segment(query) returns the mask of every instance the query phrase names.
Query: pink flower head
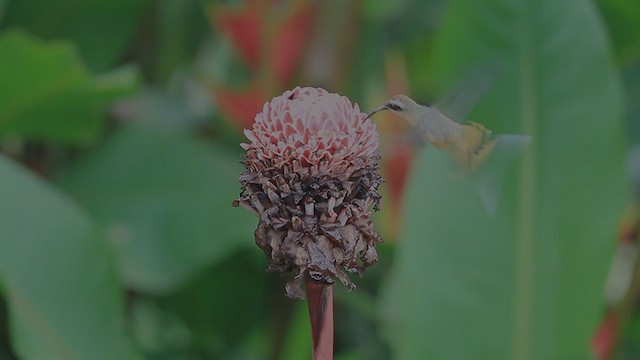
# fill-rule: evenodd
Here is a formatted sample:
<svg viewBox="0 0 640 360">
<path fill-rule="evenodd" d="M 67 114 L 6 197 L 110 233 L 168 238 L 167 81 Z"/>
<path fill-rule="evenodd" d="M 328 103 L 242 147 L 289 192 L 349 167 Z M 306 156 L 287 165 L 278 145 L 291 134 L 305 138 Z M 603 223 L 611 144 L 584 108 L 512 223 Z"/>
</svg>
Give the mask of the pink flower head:
<svg viewBox="0 0 640 360">
<path fill-rule="evenodd" d="M 247 164 L 253 171 L 260 171 L 266 167 L 273 166 L 280 169 L 285 168 L 303 174 L 314 174 L 323 173 L 336 174 L 349 172 L 352 165 L 360 159 L 371 157 L 375 154 L 378 147 L 378 135 L 374 123 L 355 105 L 348 98 L 319 88 L 297 87 L 275 98 L 270 102 L 264 104 L 262 112 L 256 115 L 252 130 L 246 129 L 244 133 L 250 143 L 241 145 L 247 152 Z"/>
<path fill-rule="evenodd" d="M 305 275 L 322 284 L 333 284 L 337 278 L 349 289 L 356 287 L 343 270 L 359 274 L 378 260 L 375 244 L 382 240 L 374 230 L 371 218 L 371 208 L 377 209 L 380 201 L 378 188 L 382 181 L 379 172 L 378 136 L 375 126 L 360 109 L 345 97 L 316 88 L 298 87 L 265 104 L 261 113 L 257 114 L 252 129 L 244 132 L 250 143 L 240 144 L 246 151 L 244 164 L 247 170 L 240 176 L 242 192 L 232 205 L 246 207 L 260 218 L 255 234 L 256 242 L 269 258 L 269 271 L 285 273 L 294 272 L 296 276 L 286 285 L 287 295 L 293 298 L 305 298 L 301 283 Z"/>
</svg>

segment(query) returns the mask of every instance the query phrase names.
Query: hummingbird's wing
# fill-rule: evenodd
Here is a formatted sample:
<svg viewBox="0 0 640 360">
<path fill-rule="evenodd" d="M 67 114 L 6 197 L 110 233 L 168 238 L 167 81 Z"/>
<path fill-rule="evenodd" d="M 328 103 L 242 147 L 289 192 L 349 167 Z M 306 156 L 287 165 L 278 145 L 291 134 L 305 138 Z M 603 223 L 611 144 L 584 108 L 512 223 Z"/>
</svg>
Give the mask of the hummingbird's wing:
<svg viewBox="0 0 640 360">
<path fill-rule="evenodd" d="M 533 137 L 526 135 L 494 134 L 483 126 L 465 120 L 477 104 L 492 86 L 504 68 L 504 63 L 497 58 L 473 69 L 447 94 L 434 105 L 439 111 L 450 119 L 464 125 L 463 135 L 471 134 L 476 136 L 463 136 L 466 144 L 478 144 L 483 146 L 471 146 L 475 151 L 471 153 L 457 154 L 453 152 L 457 165 L 461 164 L 471 177 L 478 194 L 488 213 L 494 215 L 501 198 L 503 182 L 507 172 L 522 155 Z M 464 158 L 467 162 L 460 162 Z"/>
<path fill-rule="evenodd" d="M 497 209 L 501 196 L 503 181 L 508 171 L 523 154 L 527 146 L 532 141 L 532 136 L 526 135 L 504 134 L 499 134 L 492 140 L 495 141 L 491 154 L 475 173 L 471 174 L 473 181 L 479 196 L 489 214 L 493 216 Z"/>
<path fill-rule="evenodd" d="M 434 106 L 443 114 L 451 119 L 460 123 L 465 123 L 467 117 L 495 82 L 502 69 L 502 62 L 497 59 L 476 67 L 475 67 L 465 76 L 459 81 L 456 86 L 440 99 Z"/>
</svg>

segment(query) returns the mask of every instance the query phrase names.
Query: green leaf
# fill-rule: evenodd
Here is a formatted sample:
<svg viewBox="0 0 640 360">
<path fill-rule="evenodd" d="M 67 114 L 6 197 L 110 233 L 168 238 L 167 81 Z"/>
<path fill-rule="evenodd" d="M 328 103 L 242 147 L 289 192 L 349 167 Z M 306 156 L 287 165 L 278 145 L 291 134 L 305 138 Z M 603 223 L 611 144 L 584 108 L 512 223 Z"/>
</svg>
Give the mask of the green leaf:
<svg viewBox="0 0 640 360">
<path fill-rule="evenodd" d="M 287 335 L 285 340 L 280 358 L 284 360 L 292 360 L 309 358 L 313 351 L 311 328 L 308 306 L 306 302 L 298 302 L 295 306 L 295 308 L 287 330 Z"/>
<path fill-rule="evenodd" d="M 78 163 L 60 179 L 60 184 L 106 226 L 120 258 L 120 270 L 127 284 L 139 290 L 161 294 L 178 286 L 195 272 L 205 266 L 223 258 L 238 246 L 251 243 L 257 219 L 247 211 L 231 207 L 231 201 L 238 195 L 240 188 L 238 178 L 242 170 L 239 153 L 230 153 L 222 148 L 210 145 L 181 133 L 140 126 L 130 126 L 120 130 L 103 146 Z"/>
<path fill-rule="evenodd" d="M 439 359 L 587 359 L 589 342 L 601 308 L 603 284 L 613 246 L 617 218 L 622 208 L 624 193 L 621 118 L 621 93 L 604 30 L 592 4 L 582 0 L 547 0 L 491 1 L 457 0 L 450 3 L 435 53 L 438 73 L 447 85 L 473 68 L 499 58 L 505 68 L 491 92 L 475 113 L 474 120 L 485 124 L 497 133 L 518 133 L 532 135 L 533 140 L 519 164 L 506 178 L 501 201 L 494 217 L 487 215 L 471 180 L 458 179 L 450 173 L 447 155 L 430 148 L 419 156 L 407 199 L 405 236 L 398 252 L 397 267 L 387 289 L 383 315 L 391 320 L 388 331 L 394 336 L 395 354 L 400 359 L 432 358 Z"/>
<path fill-rule="evenodd" d="M 597 4 L 606 23 L 613 45 L 617 59 L 622 65 L 626 66 L 637 60 L 640 55 L 640 40 L 637 35 L 640 34 L 640 2 L 623 0 L 597 0 Z"/>
<path fill-rule="evenodd" d="M 173 359 L 186 358 L 184 353 L 188 346 L 192 336 L 193 331 L 188 326 L 180 317 L 170 311 L 166 311 L 160 307 L 153 301 L 144 297 L 138 297 L 131 303 L 131 321 L 133 332 L 141 350 L 145 353 L 145 358 L 169 358 Z"/>
<path fill-rule="evenodd" d="M 7 4 L 7 0 L 0 0 L 0 25 L 2 25 L 2 21 L 4 17 L 5 9 Z"/>
<path fill-rule="evenodd" d="M 154 60 L 155 79 L 162 82 L 169 80 L 179 69 L 189 63 L 201 46 L 203 38 L 209 33 L 211 25 L 208 21 L 202 0 L 184 0 L 180 1 L 166 0 L 157 0 L 157 23 L 156 48 L 157 54 Z"/>
<path fill-rule="evenodd" d="M 92 69 L 102 71 L 117 63 L 133 39 L 133 34 L 143 12 L 148 6 L 151 0 L 84 0 L 80 1 L 66 0 L 15 0 L 10 2 L 6 9 L 5 20 L 7 27 L 19 27 L 46 39 L 57 39 L 62 38 L 70 40 L 77 45 L 83 58 Z"/>
<path fill-rule="evenodd" d="M 123 293 L 116 274 L 112 256 L 99 230 L 83 211 L 59 193 L 15 164 L 0 155 L 0 253 L 0 276 L 7 297 L 11 323 L 13 350 L 23 359 L 131 359 L 137 357 L 124 336 L 123 307 Z"/>
<path fill-rule="evenodd" d="M 640 58 L 623 72 L 623 76 L 626 111 L 626 136 L 629 144 L 640 144 L 640 104 L 637 100 L 640 96 Z"/>
<path fill-rule="evenodd" d="M 402 12 L 410 5 L 410 1 L 406 0 L 395 1 L 393 2 L 381 0 L 372 0 L 364 3 L 363 6 L 363 13 L 367 18 L 381 22 L 390 18 Z"/>
<path fill-rule="evenodd" d="M 4 34 L 0 39 L 0 69 L 0 138 L 11 136 L 21 136 L 33 139 L 67 143 L 86 143 L 95 139 L 103 126 L 105 107 L 114 98 L 127 94 L 133 90 L 136 77 L 135 71 L 130 68 L 124 68 L 114 72 L 96 77 L 90 76 L 79 60 L 72 46 L 64 42 L 44 43 L 21 32 L 13 31 Z"/>
<path fill-rule="evenodd" d="M 267 274 L 265 270 L 266 262 L 262 253 L 256 246 L 236 253 L 208 269 L 178 291 L 161 300 L 161 304 L 181 317 L 192 331 L 197 346 L 203 349 L 213 349 L 216 354 L 225 354 L 238 345 L 257 324 L 263 323 L 267 315 L 273 315 L 274 309 L 266 306 L 265 299 L 267 298 L 269 286 L 281 287 L 281 283 L 274 284 L 270 279 L 274 278 L 273 274 Z M 284 301 L 284 297 L 279 296 L 278 301 Z"/>
</svg>

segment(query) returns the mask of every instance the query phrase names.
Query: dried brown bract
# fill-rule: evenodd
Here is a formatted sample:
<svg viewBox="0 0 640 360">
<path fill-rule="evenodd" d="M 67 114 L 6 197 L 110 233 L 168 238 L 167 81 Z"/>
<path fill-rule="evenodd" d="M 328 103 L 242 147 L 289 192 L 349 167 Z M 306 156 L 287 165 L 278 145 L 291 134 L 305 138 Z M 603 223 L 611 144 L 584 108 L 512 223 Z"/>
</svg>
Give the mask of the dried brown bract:
<svg viewBox="0 0 640 360">
<path fill-rule="evenodd" d="M 378 172 L 378 135 L 372 121 L 345 97 L 315 88 L 295 88 L 265 104 L 262 112 L 257 115 L 252 130 L 244 130 L 249 143 L 240 145 L 246 150 L 244 164 L 247 170 L 239 177 L 243 191 L 233 206 L 242 205 L 255 213 L 260 219 L 255 234 L 256 242 L 269 258 L 269 271 L 284 273 L 295 272 L 295 277 L 286 286 L 288 297 L 305 298 L 301 283 L 305 274 L 319 282 L 331 285 L 336 277 L 350 290 L 356 286 L 342 270 L 358 274 L 377 261 L 375 246 L 381 239 L 374 229 L 371 219 L 371 209 L 377 210 L 381 199 L 377 189 L 383 180 Z"/>
</svg>

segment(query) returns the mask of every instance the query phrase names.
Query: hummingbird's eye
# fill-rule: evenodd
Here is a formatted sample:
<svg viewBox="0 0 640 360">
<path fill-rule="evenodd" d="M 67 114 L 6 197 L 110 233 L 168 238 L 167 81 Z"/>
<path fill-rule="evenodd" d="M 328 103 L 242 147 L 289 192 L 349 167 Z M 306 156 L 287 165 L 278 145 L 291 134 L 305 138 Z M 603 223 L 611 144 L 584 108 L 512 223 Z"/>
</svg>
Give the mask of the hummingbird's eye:
<svg viewBox="0 0 640 360">
<path fill-rule="evenodd" d="M 391 103 L 390 102 L 387 106 L 387 108 L 393 111 L 401 111 L 402 109 L 401 107 L 395 104 Z"/>
</svg>

